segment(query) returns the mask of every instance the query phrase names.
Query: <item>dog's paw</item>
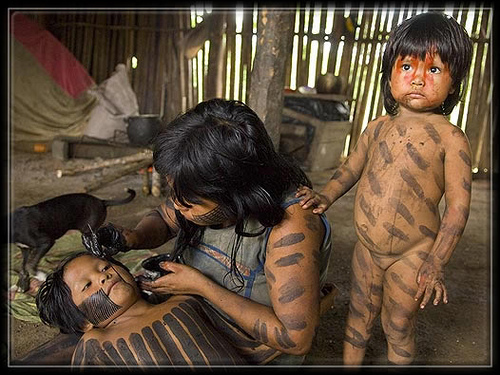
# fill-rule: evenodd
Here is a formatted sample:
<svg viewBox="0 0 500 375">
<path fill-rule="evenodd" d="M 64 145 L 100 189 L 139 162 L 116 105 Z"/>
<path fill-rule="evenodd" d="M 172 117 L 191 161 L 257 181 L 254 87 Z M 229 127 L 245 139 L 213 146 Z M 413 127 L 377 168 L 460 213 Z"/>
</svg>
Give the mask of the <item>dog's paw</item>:
<svg viewBox="0 0 500 375">
<path fill-rule="evenodd" d="M 17 283 L 18 288 L 19 286 L 20 291 L 24 293 L 25 292 L 29 289 L 30 285 L 30 277 L 28 273 L 21 271 L 19 274 L 19 279 Z"/>
</svg>

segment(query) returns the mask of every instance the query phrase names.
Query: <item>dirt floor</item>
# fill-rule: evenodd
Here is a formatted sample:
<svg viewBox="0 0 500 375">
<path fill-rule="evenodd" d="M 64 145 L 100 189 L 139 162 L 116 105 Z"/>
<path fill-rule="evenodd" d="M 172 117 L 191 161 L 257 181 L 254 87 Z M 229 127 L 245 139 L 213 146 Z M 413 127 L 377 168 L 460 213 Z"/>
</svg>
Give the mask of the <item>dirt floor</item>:
<svg viewBox="0 0 500 375">
<path fill-rule="evenodd" d="M 491 195 L 489 182 L 485 180 L 473 181 L 473 194 L 469 221 L 463 236 L 446 269 L 445 276 L 449 300 L 448 305 L 430 306 L 419 313 L 417 328 L 417 353 L 415 364 L 429 366 L 476 366 L 487 367 L 492 364 L 491 309 L 491 256 L 490 239 Z M 352 250 L 356 239 L 353 227 L 352 213 L 354 194 L 354 188 L 334 204 L 327 213 L 333 228 L 333 250 L 329 271 L 329 280 L 341 290 L 335 301 L 335 306 L 323 317 L 313 348 L 306 358 L 305 364 L 313 366 L 342 366 L 342 339 L 347 314 L 350 282 L 350 265 Z M 30 205 L 54 196 L 71 192 L 81 192 L 84 185 L 106 174 L 107 170 L 65 177 L 58 179 L 55 172 L 58 168 L 93 163 L 92 159 L 74 159 L 64 162 L 53 158 L 50 153 L 35 154 L 15 151 L 12 156 L 12 166 L 10 174 L 11 206 Z M 138 193 L 134 201 L 126 205 L 108 208 L 108 221 L 125 226 L 133 227 L 148 210 L 160 203 L 161 198 L 142 194 L 142 176 L 136 173 L 124 177 L 93 192 L 97 196 L 105 199 L 125 196 L 124 187 L 131 187 Z M 20 358 L 55 335 L 57 331 L 40 323 L 31 323 L 8 317 L 7 325 L 8 335 L 7 349 L 11 361 Z M 365 365 L 374 366 L 386 366 L 386 343 L 379 321 L 375 327 L 366 352 Z M 328 181 L 332 171 L 310 174 L 315 187 L 319 189 Z"/>
</svg>

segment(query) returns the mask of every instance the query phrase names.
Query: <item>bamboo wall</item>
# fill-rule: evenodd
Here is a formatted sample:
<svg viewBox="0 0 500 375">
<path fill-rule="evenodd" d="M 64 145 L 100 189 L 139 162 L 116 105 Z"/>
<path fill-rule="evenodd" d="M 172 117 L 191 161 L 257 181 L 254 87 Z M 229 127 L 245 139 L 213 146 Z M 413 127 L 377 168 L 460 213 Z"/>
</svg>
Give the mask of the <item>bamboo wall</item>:
<svg viewBox="0 0 500 375">
<path fill-rule="evenodd" d="M 245 101 L 250 88 L 251 70 L 256 43 L 258 8 L 215 10 L 193 7 L 185 10 L 123 11 L 38 12 L 33 16 L 69 48 L 88 70 L 98 84 L 108 78 L 118 63 L 127 63 L 131 68 L 132 56 L 137 57 L 138 67 L 131 70 L 131 82 L 138 98 L 141 113 L 162 113 L 167 120 L 184 110 L 213 95 L 213 83 L 208 85 L 210 72 L 216 70 L 209 64 L 211 47 L 222 44 L 222 83 L 217 96 Z M 473 153 L 473 167 L 481 172 L 490 168 L 491 91 L 493 79 L 491 69 L 491 29 L 492 9 L 472 6 L 453 8 L 434 8 L 410 3 L 400 5 L 396 8 L 386 6 L 363 8 L 306 7 L 288 10 L 295 13 L 294 42 L 289 61 L 285 86 L 295 89 L 301 86 L 314 86 L 318 76 L 326 72 L 333 72 L 344 80 L 344 93 L 350 100 L 352 129 L 349 142 L 352 147 L 368 121 L 384 113 L 379 84 L 382 53 L 390 30 L 406 18 L 427 10 L 446 11 L 466 28 L 473 41 L 474 53 L 465 99 L 450 116 L 451 121 L 465 130 L 469 137 Z M 213 29 L 220 29 L 221 40 L 214 40 Z M 203 23 L 218 16 L 217 21 L 202 29 Z"/>
</svg>

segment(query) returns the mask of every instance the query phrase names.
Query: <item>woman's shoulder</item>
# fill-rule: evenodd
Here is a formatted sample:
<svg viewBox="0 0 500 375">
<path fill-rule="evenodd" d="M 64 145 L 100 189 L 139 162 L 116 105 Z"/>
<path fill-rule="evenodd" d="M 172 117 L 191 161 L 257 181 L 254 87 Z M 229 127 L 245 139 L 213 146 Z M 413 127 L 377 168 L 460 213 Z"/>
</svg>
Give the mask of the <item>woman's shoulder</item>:
<svg viewBox="0 0 500 375">
<path fill-rule="evenodd" d="M 322 222 L 321 216 L 313 213 L 312 208 L 304 209 L 298 202 L 292 203 L 285 208 L 285 214 L 281 222 L 273 228 L 271 235 L 278 236 L 283 236 L 292 233 L 298 233 L 304 235 L 320 236 L 322 238 L 324 230 L 324 226 L 321 224 Z"/>
</svg>

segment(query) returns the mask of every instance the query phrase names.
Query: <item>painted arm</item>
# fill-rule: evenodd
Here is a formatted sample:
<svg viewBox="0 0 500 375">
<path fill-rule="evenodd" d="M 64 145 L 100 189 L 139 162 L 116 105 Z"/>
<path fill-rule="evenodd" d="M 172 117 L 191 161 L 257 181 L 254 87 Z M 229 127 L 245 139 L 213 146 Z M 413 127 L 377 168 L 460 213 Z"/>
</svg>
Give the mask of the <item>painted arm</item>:
<svg viewBox="0 0 500 375">
<path fill-rule="evenodd" d="M 424 308 L 435 290 L 434 306 L 442 299 L 444 303 L 448 302 L 447 292 L 444 282 L 444 267 L 449 261 L 453 252 L 463 233 L 469 214 L 471 195 L 471 154 L 468 140 L 458 127 L 449 138 L 450 140 L 445 147 L 446 151 L 444 165 L 445 189 L 445 199 L 446 205 L 438 233 L 431 251 L 428 257 L 421 267 L 417 276 L 418 290 L 415 296 L 415 301 L 424 296 L 419 307 Z"/>
<path fill-rule="evenodd" d="M 154 281 L 142 283 L 141 287 L 157 293 L 190 294 L 197 294 L 208 300 L 231 317 L 240 327 L 257 340 L 271 347 L 290 354 L 303 355 L 310 350 L 316 327 L 319 323 L 320 300 L 319 291 L 319 251 L 324 235 L 324 229 L 319 216 L 311 214 L 311 210 L 303 210 L 298 204 L 288 208 L 284 220 L 272 230 L 269 239 L 265 264 L 265 270 L 272 306 L 266 306 L 234 293 L 206 277 L 199 271 L 189 266 L 165 261 L 163 268 L 173 272 Z"/>
<path fill-rule="evenodd" d="M 334 202 L 352 188 L 359 179 L 364 168 L 367 156 L 369 133 L 371 128 L 370 123 L 360 136 L 354 149 L 345 160 L 334 172 L 331 178 L 322 191 L 318 193 L 307 187 L 302 187 L 297 190 L 296 197 L 303 197 L 299 204 L 306 209 L 314 206 L 313 213 L 320 214 L 327 210 Z"/>
<path fill-rule="evenodd" d="M 121 251 L 128 251 L 132 249 L 152 249 L 160 246 L 176 236 L 178 231 L 178 226 L 173 206 L 169 199 L 167 203 L 163 203 L 159 206 L 148 213 L 143 217 L 133 230 L 110 223 L 105 226 L 100 228 L 97 232 L 98 242 L 103 246 L 105 253 L 112 256 Z"/>
</svg>

